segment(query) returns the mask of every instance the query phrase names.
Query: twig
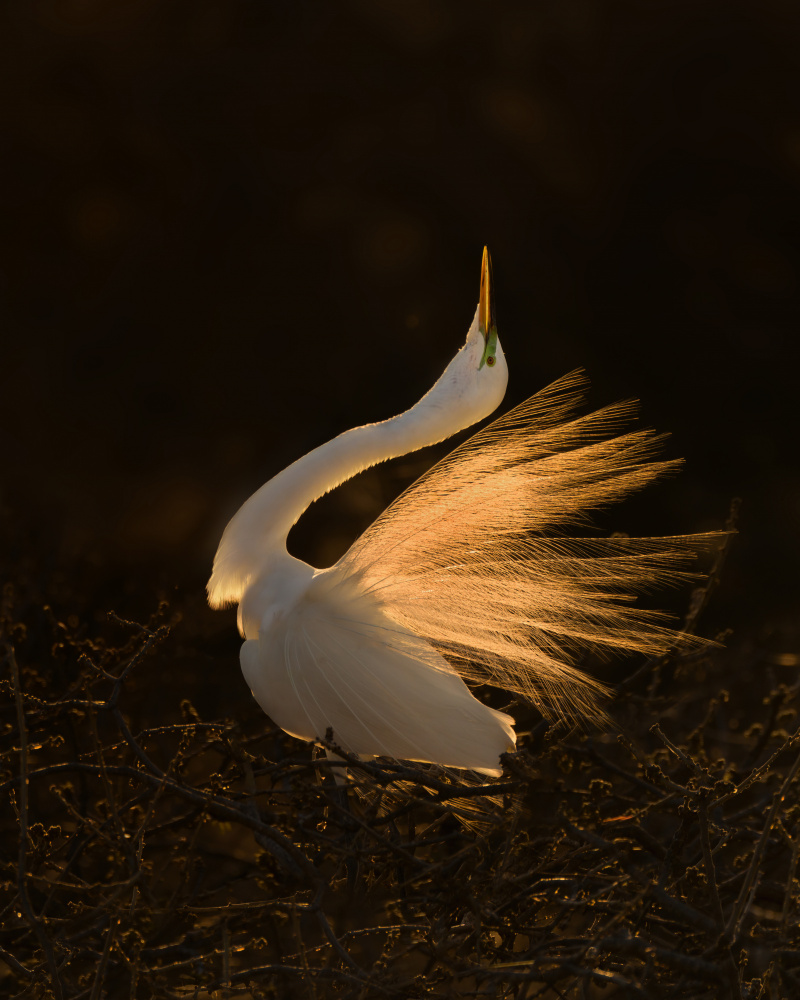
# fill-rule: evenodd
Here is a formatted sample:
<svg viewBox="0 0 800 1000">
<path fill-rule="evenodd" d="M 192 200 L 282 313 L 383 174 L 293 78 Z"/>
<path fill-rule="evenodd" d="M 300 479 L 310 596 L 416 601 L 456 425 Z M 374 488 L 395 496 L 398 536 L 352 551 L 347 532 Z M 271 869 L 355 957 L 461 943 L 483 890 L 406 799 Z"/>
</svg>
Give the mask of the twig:
<svg viewBox="0 0 800 1000">
<path fill-rule="evenodd" d="M 5 661 L 9 664 L 16 708 L 17 723 L 20 740 L 19 824 L 19 838 L 17 883 L 21 908 L 38 939 L 47 961 L 52 988 L 57 1000 L 62 1000 L 63 994 L 52 945 L 40 921 L 34 912 L 28 892 L 27 883 L 28 800 L 28 754 L 27 731 L 23 698 L 18 667 L 13 646 L 8 644 Z"/>
<path fill-rule="evenodd" d="M 785 800 L 786 795 L 800 768 L 800 754 L 798 754 L 780 789 L 775 795 L 760 836 L 755 848 L 746 876 L 724 931 L 723 938 L 727 941 L 735 941 L 738 937 L 740 925 L 752 901 L 751 891 L 758 875 L 761 862 L 778 810 Z"/>
<path fill-rule="evenodd" d="M 761 777 L 767 774 L 777 758 L 786 751 L 794 747 L 800 740 L 800 726 L 770 757 L 765 763 L 752 770 L 736 787 L 717 798 L 708 806 L 712 811 L 736 796 L 746 790 Z"/>
</svg>

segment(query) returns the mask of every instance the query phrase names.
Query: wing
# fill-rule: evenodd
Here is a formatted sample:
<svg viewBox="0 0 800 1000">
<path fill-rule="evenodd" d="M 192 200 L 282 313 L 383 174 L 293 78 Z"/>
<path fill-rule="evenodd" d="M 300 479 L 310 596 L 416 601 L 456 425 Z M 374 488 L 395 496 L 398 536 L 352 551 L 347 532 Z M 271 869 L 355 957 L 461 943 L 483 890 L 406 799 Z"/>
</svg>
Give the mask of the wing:
<svg viewBox="0 0 800 1000">
<path fill-rule="evenodd" d="M 334 742 L 351 753 L 424 761 L 500 775 L 499 755 L 514 746 L 513 719 L 478 702 L 454 668 L 425 640 L 384 616 L 375 599 L 363 595 L 350 585 L 322 571 L 290 614 L 260 632 L 259 639 L 245 641 L 241 655 L 243 671 L 256 699 L 279 726 L 291 734 L 309 740 L 320 740 L 331 728 Z"/>
<path fill-rule="evenodd" d="M 709 546 L 719 535 L 673 537 L 592 539 L 569 537 L 569 530 L 588 523 L 590 511 L 617 500 L 679 466 L 680 462 L 651 460 L 664 438 L 648 430 L 618 433 L 635 412 L 635 403 L 621 403 L 584 416 L 573 416 L 586 384 L 582 372 L 561 379 L 469 439 L 414 484 L 358 539 L 333 570 L 343 578 L 357 579 L 365 593 L 377 599 L 388 619 L 435 644 L 470 682 L 492 683 L 530 699 L 551 716 L 600 715 L 596 698 L 604 689 L 572 666 L 577 654 L 587 648 L 654 653 L 674 645 L 682 637 L 665 626 L 660 615 L 631 606 L 635 593 L 691 576 L 687 569 L 698 549 Z"/>
</svg>

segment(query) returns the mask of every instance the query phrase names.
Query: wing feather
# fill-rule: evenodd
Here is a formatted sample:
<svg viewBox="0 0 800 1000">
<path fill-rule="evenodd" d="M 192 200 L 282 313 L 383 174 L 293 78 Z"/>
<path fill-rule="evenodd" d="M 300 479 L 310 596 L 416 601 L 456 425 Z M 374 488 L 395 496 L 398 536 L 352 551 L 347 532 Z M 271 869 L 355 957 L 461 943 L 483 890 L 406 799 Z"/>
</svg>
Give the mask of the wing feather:
<svg viewBox="0 0 800 1000">
<path fill-rule="evenodd" d="M 575 668 L 575 660 L 582 651 L 618 649 L 651 654 L 692 639 L 668 628 L 663 616 L 631 606 L 635 594 L 687 579 L 696 553 L 721 539 L 719 534 L 655 538 L 574 538 L 567 532 L 589 524 L 591 511 L 619 499 L 674 470 L 682 463 L 652 459 L 666 437 L 647 430 L 619 432 L 636 412 L 633 402 L 616 404 L 587 415 L 574 416 L 587 382 L 581 371 L 566 376 L 489 425 L 447 456 L 395 501 L 357 541 L 331 571 L 332 580 L 355 582 L 396 625 L 433 643 L 469 682 L 495 684 L 532 700 L 546 713 L 559 717 L 601 715 L 597 700 L 604 688 Z"/>
<path fill-rule="evenodd" d="M 499 755 L 514 746 L 513 719 L 476 700 L 457 671 L 425 639 L 386 617 L 375 599 L 365 595 L 324 571 L 317 576 L 291 612 L 242 646 L 242 669 L 258 702 L 280 727 L 299 738 L 319 741 L 331 728 L 335 742 L 349 752 L 439 763 L 499 775 Z"/>
</svg>

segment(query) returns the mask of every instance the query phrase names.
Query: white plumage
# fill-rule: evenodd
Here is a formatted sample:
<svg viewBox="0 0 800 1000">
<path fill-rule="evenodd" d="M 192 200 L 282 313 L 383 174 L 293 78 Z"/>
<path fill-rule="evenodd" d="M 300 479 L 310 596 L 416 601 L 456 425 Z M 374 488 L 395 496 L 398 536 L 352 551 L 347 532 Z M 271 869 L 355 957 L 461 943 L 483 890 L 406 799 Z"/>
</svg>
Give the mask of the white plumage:
<svg viewBox="0 0 800 1000">
<path fill-rule="evenodd" d="M 634 593 L 686 576 L 687 565 L 709 536 L 592 539 L 568 537 L 592 510 L 640 488 L 679 463 L 651 461 L 661 439 L 649 431 L 618 433 L 635 408 L 622 403 L 585 416 L 574 416 L 585 380 L 579 372 L 557 381 L 462 444 L 396 500 L 333 567 L 320 571 L 288 555 L 285 543 L 289 530 L 313 500 L 368 466 L 446 438 L 493 412 L 504 395 L 508 372 L 495 330 L 488 253 L 484 251 L 480 303 L 465 344 L 429 393 L 399 417 L 348 431 L 297 461 L 254 494 L 231 520 L 220 543 L 208 589 L 211 606 L 239 601 L 242 672 L 259 704 L 288 734 L 317 741 L 331 728 L 335 743 L 352 753 L 422 761 L 500 775 L 499 754 L 514 748 L 513 718 L 476 700 L 465 683 L 488 683 L 533 701 L 545 713 L 557 718 L 602 716 L 597 700 L 604 688 L 572 666 L 577 653 L 591 648 L 657 653 L 680 640 L 656 615 L 631 606 Z"/>
</svg>

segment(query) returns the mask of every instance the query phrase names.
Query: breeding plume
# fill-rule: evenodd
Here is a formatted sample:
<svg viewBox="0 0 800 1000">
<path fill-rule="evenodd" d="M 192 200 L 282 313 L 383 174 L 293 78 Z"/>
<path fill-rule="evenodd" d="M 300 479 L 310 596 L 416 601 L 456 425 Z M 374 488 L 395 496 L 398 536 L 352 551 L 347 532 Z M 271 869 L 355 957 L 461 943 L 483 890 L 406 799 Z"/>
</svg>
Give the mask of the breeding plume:
<svg viewBox="0 0 800 1000">
<path fill-rule="evenodd" d="M 683 577 L 698 538 L 570 538 L 576 524 L 586 525 L 589 512 L 642 487 L 677 463 L 651 460 L 661 440 L 649 430 L 621 433 L 636 408 L 628 402 L 576 417 L 585 381 L 580 372 L 563 377 L 470 438 L 415 483 L 376 520 L 333 567 L 319 570 L 287 554 L 286 541 L 290 529 L 314 500 L 369 466 L 440 441 L 490 415 L 502 401 L 507 383 L 507 364 L 497 336 L 489 255 L 484 249 L 479 304 L 465 343 L 427 394 L 411 408 L 391 419 L 349 430 L 301 458 L 259 489 L 232 518 L 220 541 L 207 591 L 212 608 L 238 601 L 242 672 L 257 701 L 278 726 L 299 739 L 318 742 L 332 729 L 334 743 L 354 754 L 392 757 L 501 775 L 500 754 L 515 747 L 514 719 L 474 698 L 467 684 L 489 684 L 533 702 L 544 714 L 560 719 L 598 716 L 602 686 L 573 666 L 588 649 L 655 653 L 679 639 L 653 615 L 631 605 L 635 593 Z"/>
</svg>

